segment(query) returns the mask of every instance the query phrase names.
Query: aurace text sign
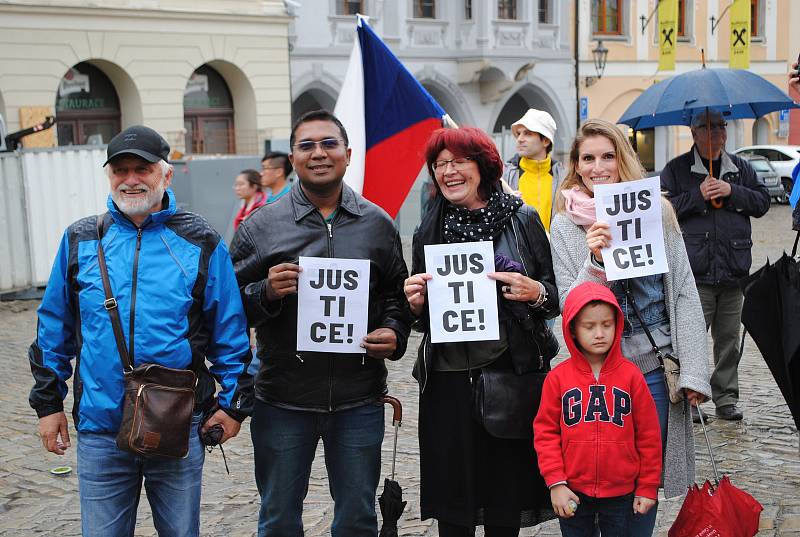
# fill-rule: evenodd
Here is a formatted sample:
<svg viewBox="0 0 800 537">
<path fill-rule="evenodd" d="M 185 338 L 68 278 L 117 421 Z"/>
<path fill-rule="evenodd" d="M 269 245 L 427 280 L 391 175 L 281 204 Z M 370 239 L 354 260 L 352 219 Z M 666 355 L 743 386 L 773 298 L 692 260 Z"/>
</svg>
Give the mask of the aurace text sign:
<svg viewBox="0 0 800 537">
<path fill-rule="evenodd" d="M 612 238 L 610 247 L 603 249 L 602 254 L 607 280 L 611 281 L 664 273 L 668 271 L 664 244 L 660 187 L 660 177 L 652 177 L 647 179 L 595 186 L 596 218 L 609 224 Z"/>
<path fill-rule="evenodd" d="M 305 351 L 342 353 L 363 353 L 364 349 L 360 345 L 367 332 L 370 271 L 370 260 L 305 257 L 301 256 L 298 261 L 301 269 L 298 282 L 297 351 Z"/>
<path fill-rule="evenodd" d="M 431 245 L 425 245 L 425 259 L 426 271 L 434 277 L 427 284 L 427 291 L 431 332 L 431 341 L 435 343 L 467 341 L 499 340 L 499 333 L 496 282 L 488 278 L 487 273 L 494 271 L 494 251 L 492 242 L 472 242 L 468 243 Z"/>
</svg>

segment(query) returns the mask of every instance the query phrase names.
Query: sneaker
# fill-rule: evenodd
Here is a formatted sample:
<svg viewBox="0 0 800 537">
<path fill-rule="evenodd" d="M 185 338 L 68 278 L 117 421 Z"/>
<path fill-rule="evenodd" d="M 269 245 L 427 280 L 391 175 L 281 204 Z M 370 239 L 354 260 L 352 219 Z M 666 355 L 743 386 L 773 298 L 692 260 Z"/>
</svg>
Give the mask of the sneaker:
<svg viewBox="0 0 800 537">
<path fill-rule="evenodd" d="M 736 404 L 731 404 L 717 407 L 715 412 L 717 417 L 724 420 L 737 421 L 743 419 L 743 414 Z"/>
<path fill-rule="evenodd" d="M 703 412 L 700 408 L 695 406 L 691 406 L 692 421 L 695 423 L 701 423 L 700 415 L 702 414 L 703 420 L 707 420 L 707 414 Z"/>
</svg>

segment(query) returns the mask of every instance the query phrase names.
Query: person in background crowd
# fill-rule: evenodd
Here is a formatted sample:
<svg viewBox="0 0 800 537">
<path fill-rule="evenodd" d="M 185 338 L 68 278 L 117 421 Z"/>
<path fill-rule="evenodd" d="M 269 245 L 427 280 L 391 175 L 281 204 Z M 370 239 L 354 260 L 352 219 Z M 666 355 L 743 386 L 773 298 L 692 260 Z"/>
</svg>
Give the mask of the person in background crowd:
<svg viewBox="0 0 800 537">
<path fill-rule="evenodd" d="M 205 452 L 197 433 L 219 423 L 224 431 L 220 444 L 237 435 L 252 406 L 252 378 L 244 372 L 250 357 L 244 312 L 228 250 L 221 238 L 202 217 L 178 209 L 170 185 L 174 170 L 167 161 L 170 147 L 156 131 L 144 126 L 131 126 L 109 141 L 105 166 L 110 186 L 107 213 L 78 220 L 67 228 L 57 254 L 43 300 L 39 308 L 36 339 L 29 349 L 29 360 L 35 383 L 28 400 L 38 415 L 41 440 L 46 450 L 61 456 L 71 445 L 63 403 L 75 360 L 73 419 L 77 432 L 78 483 L 83 537 L 133 536 L 142 483 L 146 489 L 157 533 L 167 537 L 195 537 L 199 535 L 202 474 Z M 178 460 L 136 456 L 117 447 L 116 438 L 121 422 L 124 391 L 123 372 L 97 262 L 98 218 L 107 226 L 102 238 L 109 278 L 124 325 L 134 367 L 150 362 L 176 369 L 193 369 L 197 374 L 196 401 L 187 457 Z M 212 413 L 201 427 L 204 412 Z"/>
<path fill-rule="evenodd" d="M 405 295 L 418 326 L 424 333 L 413 374 L 420 384 L 419 429 L 421 477 L 421 518 L 436 518 L 440 537 L 472 537 L 477 525 L 483 525 L 487 537 L 517 536 L 521 526 L 533 526 L 553 517 L 547 488 L 539 473 L 530 438 L 495 438 L 473 418 L 473 386 L 485 368 L 514 372 L 516 366 L 528 371 L 549 370 L 549 362 L 558 351 L 558 344 L 545 322 L 559 314 L 547 236 L 535 209 L 526 205 L 517 197 L 501 191 L 502 160 L 492 140 L 480 129 L 465 127 L 457 129 L 439 129 L 432 134 L 424 151 L 428 170 L 434 180 L 436 194 L 414 236 L 412 250 L 412 275 L 404 284 Z M 500 340 L 463 343 L 431 343 L 426 287 L 431 275 L 425 271 L 424 245 L 492 240 L 495 249 L 495 271 L 489 275 L 498 282 L 497 291 L 500 307 Z M 531 422 L 523 427 L 531 432 Z"/>
<path fill-rule="evenodd" d="M 663 485 L 666 498 L 682 495 L 694 481 L 694 448 L 690 405 L 697 405 L 710 395 L 703 313 L 681 233 L 671 205 L 662 199 L 662 221 L 668 273 L 611 282 L 607 280 L 601 248 L 610 246 L 611 234 L 607 222 L 596 221 L 594 191 L 596 185 L 638 180 L 646 174 L 628 140 L 615 125 L 603 120 L 591 119 L 581 126 L 570 150 L 568 170 L 557 199 L 557 212 L 551 227 L 551 249 L 556 280 L 562 306 L 569 292 L 585 281 L 593 281 L 609 287 L 619 302 L 625 318 L 625 328 L 622 338 L 622 354 L 640 368 L 656 405 L 664 449 Z M 671 403 L 668 396 L 663 368 L 625 292 L 625 281 L 661 353 L 670 352 L 681 360 L 679 386 L 685 394 L 683 402 Z M 631 526 L 631 537 L 648 537 L 652 535 L 657 511 L 656 505 L 645 514 L 634 516 Z"/>
<path fill-rule="evenodd" d="M 286 195 L 256 212 L 241 225 L 230 249 L 250 325 L 255 326 L 261 363 L 257 378 L 251 433 L 254 449 L 256 482 L 261 498 L 258 527 L 258 537 L 303 536 L 302 512 L 317 443 L 322 438 L 330 490 L 335 503 L 331 537 L 375 537 L 378 531 L 375 499 L 380 473 L 381 446 L 384 432 L 384 409 L 379 400 L 387 392 L 385 359 L 397 360 L 405 353 L 411 318 L 401 290 L 407 271 L 402 255 L 400 238 L 388 214 L 342 182 L 351 155 L 346 131 L 340 121 L 328 111 L 316 110 L 303 115 L 291 130 L 291 159 L 299 180 Z M 300 256 L 370 260 L 368 331 L 359 354 L 297 351 L 298 281 Z"/>
<path fill-rule="evenodd" d="M 738 406 L 739 398 L 738 368 L 740 357 L 740 331 L 743 296 L 738 281 L 749 274 L 752 260 L 751 217 L 761 217 L 769 210 L 770 194 L 747 161 L 724 150 L 727 137 L 725 120 L 719 112 L 711 110 L 697 115 L 691 121 L 691 131 L 694 143 L 690 151 L 671 160 L 661 172 L 661 184 L 677 213 L 704 313 L 706 328 L 710 328 L 713 341 L 714 370 L 711 376 L 711 386 L 717 417 L 726 420 L 742 420 L 743 414 Z"/>
<path fill-rule="evenodd" d="M 233 189 L 236 194 L 243 202 L 241 207 L 234 220 L 234 230 L 237 230 L 242 221 L 250 215 L 254 211 L 267 203 L 267 198 L 262 190 L 261 181 L 261 174 L 256 170 L 248 169 L 243 171 L 235 178 Z"/>
<path fill-rule="evenodd" d="M 792 70 L 788 73 L 789 85 L 796 93 L 800 93 L 800 71 L 797 70 L 800 66 L 797 62 L 792 64 Z M 800 203 L 796 203 L 792 212 L 792 229 L 796 231 L 800 231 Z M 800 176 L 800 162 L 792 172 L 793 188 L 800 188 L 797 181 Z"/>
<path fill-rule="evenodd" d="M 267 203 L 273 202 L 288 193 L 291 187 L 291 183 L 288 178 L 292 170 L 292 166 L 288 154 L 281 152 L 268 152 L 262 159 L 261 186 L 269 195 Z"/>
<path fill-rule="evenodd" d="M 511 129 L 515 138 L 518 153 L 508 162 L 502 178 L 508 185 L 524 202 L 537 210 L 545 230 L 549 232 L 552 217 L 555 213 L 555 199 L 558 188 L 565 176 L 565 170 L 561 163 L 552 159 L 553 140 L 557 127 L 555 121 L 549 113 L 531 108 L 516 122 L 512 124 Z"/>
</svg>

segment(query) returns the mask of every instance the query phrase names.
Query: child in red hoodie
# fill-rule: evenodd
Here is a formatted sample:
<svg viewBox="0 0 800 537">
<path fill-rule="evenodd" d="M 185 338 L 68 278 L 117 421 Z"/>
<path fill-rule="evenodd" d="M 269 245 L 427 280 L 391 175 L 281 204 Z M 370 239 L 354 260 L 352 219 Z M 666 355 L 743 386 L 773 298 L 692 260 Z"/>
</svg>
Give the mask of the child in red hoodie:
<svg viewBox="0 0 800 537">
<path fill-rule="evenodd" d="M 588 281 L 573 289 L 567 297 L 563 310 L 563 332 L 571 357 L 553 369 L 545 379 L 539 411 L 534 421 L 534 443 L 541 473 L 551 492 L 551 500 L 564 537 L 592 536 L 596 513 L 603 537 L 623 537 L 628 535 L 628 524 L 634 513 L 645 514 L 656 502 L 662 464 L 661 437 L 656 407 L 639 368 L 622 356 L 620 348 L 623 315 L 613 294 L 607 287 Z"/>
</svg>

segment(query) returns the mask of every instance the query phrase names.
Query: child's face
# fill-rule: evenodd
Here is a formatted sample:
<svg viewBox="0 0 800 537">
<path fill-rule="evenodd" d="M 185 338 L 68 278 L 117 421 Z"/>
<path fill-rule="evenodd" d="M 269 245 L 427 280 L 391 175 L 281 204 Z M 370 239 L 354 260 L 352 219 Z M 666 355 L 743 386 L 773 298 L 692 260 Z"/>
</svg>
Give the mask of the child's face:
<svg viewBox="0 0 800 537">
<path fill-rule="evenodd" d="M 616 322 L 615 309 L 609 304 L 601 303 L 588 304 L 581 309 L 573 320 L 573 335 L 578 345 L 588 358 L 605 358 L 614 341 L 616 330 Z"/>
</svg>

